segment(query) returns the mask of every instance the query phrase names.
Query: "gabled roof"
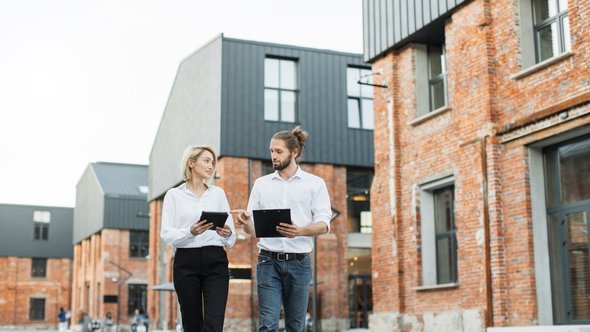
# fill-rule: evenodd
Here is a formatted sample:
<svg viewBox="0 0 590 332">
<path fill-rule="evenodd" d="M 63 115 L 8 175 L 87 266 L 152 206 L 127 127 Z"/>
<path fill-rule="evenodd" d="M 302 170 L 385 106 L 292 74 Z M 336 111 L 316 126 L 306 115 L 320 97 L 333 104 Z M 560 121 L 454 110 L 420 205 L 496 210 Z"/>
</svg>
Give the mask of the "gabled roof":
<svg viewBox="0 0 590 332">
<path fill-rule="evenodd" d="M 148 174 L 148 165 L 127 164 L 103 162 L 97 162 L 91 164 L 92 169 L 95 174 L 105 196 L 114 197 L 123 197 L 145 199 L 147 198 Z"/>
</svg>

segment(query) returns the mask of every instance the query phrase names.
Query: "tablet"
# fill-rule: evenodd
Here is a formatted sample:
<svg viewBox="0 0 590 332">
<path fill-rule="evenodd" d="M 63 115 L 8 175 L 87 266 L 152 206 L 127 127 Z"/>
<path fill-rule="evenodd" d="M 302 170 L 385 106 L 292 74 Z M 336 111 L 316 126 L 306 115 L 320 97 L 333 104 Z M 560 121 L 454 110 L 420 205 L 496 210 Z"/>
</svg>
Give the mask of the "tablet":
<svg viewBox="0 0 590 332">
<path fill-rule="evenodd" d="M 292 223 L 291 218 L 290 209 L 266 209 L 264 210 L 253 210 L 254 224 L 256 237 L 260 238 L 267 237 L 284 237 L 275 228 L 281 223 Z"/>
<path fill-rule="evenodd" d="M 203 211 L 201 216 L 198 221 L 206 220 L 213 223 L 214 227 L 218 227 L 223 228 L 228 217 L 228 213 L 226 212 L 217 212 Z"/>
</svg>

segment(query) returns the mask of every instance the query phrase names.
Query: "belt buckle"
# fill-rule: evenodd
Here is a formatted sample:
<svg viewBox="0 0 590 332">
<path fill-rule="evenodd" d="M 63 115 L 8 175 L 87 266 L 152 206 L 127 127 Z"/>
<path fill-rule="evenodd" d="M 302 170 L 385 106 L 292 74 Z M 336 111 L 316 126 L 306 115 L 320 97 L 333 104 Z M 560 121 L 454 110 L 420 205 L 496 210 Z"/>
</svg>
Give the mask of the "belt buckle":
<svg viewBox="0 0 590 332">
<path fill-rule="evenodd" d="M 289 254 L 285 253 L 277 253 L 277 260 L 280 261 L 287 261 L 289 256 Z M 281 258 L 282 257 L 284 258 Z"/>
</svg>

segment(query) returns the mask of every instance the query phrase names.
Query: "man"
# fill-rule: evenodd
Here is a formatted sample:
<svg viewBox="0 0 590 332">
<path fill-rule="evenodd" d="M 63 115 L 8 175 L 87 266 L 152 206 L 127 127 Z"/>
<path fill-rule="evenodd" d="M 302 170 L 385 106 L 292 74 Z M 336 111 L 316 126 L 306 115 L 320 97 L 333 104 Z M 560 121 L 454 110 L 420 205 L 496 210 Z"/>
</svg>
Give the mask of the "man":
<svg viewBox="0 0 590 332">
<path fill-rule="evenodd" d="M 286 331 L 304 331 L 311 276 L 310 252 L 314 249 L 312 237 L 330 232 L 331 207 L 327 188 L 324 180 L 301 169 L 299 165 L 307 133 L 298 127 L 290 131 L 280 131 L 272 137 L 269 150 L 275 172 L 257 179 L 251 191 L 247 211 L 237 209 L 237 224 L 242 225 L 245 232 L 249 234 L 254 233 L 254 222 L 250 216 L 252 210 L 286 208 L 291 210 L 291 223 L 280 223 L 276 230 L 285 237 L 261 238 L 258 244 L 259 252 L 257 268 L 257 285 L 259 304 L 260 332 L 278 330 L 281 302 L 284 309 Z"/>
</svg>

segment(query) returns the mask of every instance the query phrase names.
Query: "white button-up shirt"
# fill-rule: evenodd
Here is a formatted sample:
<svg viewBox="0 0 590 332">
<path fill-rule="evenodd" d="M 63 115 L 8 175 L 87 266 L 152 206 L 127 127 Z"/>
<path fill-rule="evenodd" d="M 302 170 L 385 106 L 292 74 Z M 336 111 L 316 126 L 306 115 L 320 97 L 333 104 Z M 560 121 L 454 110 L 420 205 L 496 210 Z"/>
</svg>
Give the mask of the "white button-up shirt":
<svg viewBox="0 0 590 332">
<path fill-rule="evenodd" d="M 214 228 L 208 230 L 196 236 L 192 235 L 190 231 L 190 227 L 194 222 L 198 221 L 203 211 L 222 212 L 230 212 L 229 206 L 225 192 L 219 187 L 208 185 L 208 188 L 199 199 L 187 187 L 185 183 L 179 186 L 168 190 L 164 198 L 160 236 L 165 242 L 170 244 L 175 248 L 192 248 L 208 246 L 224 246 L 230 248 L 233 246 L 236 240 L 236 233 L 231 213 L 228 217 L 226 223 L 232 229 L 232 233 L 227 239 L 218 235 Z"/>
<path fill-rule="evenodd" d="M 296 172 L 288 181 L 281 178 L 278 171 L 259 178 L 255 182 L 250 196 L 247 210 L 252 217 L 252 210 L 265 209 L 276 209 L 287 208 L 291 209 L 291 218 L 293 223 L 299 227 L 309 226 L 313 223 L 322 222 L 330 229 L 330 221 L 332 213 L 327 187 L 323 179 L 307 172 L 298 167 Z M 276 252 L 299 253 L 310 253 L 313 249 L 313 237 L 299 236 L 294 238 L 281 237 L 277 238 L 260 238 L 258 248 Z"/>
</svg>

